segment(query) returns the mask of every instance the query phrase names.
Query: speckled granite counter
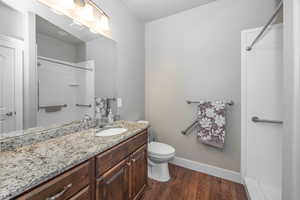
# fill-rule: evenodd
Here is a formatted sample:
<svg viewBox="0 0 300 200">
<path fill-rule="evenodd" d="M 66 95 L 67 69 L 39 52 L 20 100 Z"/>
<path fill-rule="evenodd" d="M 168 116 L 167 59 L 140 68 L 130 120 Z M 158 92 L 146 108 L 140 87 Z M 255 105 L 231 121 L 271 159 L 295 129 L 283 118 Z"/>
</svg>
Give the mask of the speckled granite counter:
<svg viewBox="0 0 300 200">
<path fill-rule="evenodd" d="M 138 133 L 147 128 L 147 124 L 125 121 L 121 121 L 116 123 L 117 126 L 127 128 L 129 130 L 125 133 L 117 136 L 107 137 L 94 137 L 96 129 L 91 129 L 62 136 L 26 146 L 18 148 L 14 150 L 4 152 L 0 152 L 0 200 L 5 200 L 12 199 L 18 195 L 58 175 L 83 162 Z"/>
</svg>

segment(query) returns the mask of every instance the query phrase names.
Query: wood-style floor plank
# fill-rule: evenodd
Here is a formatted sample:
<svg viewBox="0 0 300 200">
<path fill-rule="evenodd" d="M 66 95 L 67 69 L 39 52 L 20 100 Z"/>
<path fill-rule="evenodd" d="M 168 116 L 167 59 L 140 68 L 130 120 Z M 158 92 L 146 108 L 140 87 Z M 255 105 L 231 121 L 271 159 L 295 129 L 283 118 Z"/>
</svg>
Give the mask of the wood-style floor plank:
<svg viewBox="0 0 300 200">
<path fill-rule="evenodd" d="M 211 176 L 198 172 L 187 169 L 173 165 L 170 165 L 170 172 L 172 179 L 166 183 L 162 183 L 149 179 L 149 185 L 146 191 L 143 199 L 146 200 L 247 200 L 246 193 L 243 186 L 239 184 L 219 178 Z"/>
</svg>

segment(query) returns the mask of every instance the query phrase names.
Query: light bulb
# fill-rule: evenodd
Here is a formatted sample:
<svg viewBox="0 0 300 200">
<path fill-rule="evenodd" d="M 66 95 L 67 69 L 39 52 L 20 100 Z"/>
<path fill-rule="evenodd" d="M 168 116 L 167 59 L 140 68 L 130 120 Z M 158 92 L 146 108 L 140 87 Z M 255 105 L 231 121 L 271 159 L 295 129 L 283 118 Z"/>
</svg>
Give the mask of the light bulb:
<svg viewBox="0 0 300 200">
<path fill-rule="evenodd" d="M 98 27 L 101 29 L 106 31 L 109 30 L 109 21 L 107 17 L 108 16 L 102 15 L 99 22 Z"/>
<path fill-rule="evenodd" d="M 91 33 L 97 34 L 98 33 L 97 30 L 93 29 L 95 28 L 91 28 L 89 29 Z"/>
<path fill-rule="evenodd" d="M 67 9 L 74 9 L 76 6 L 74 2 L 74 0 L 60 0 L 59 4 L 62 8 Z"/>
<path fill-rule="evenodd" d="M 88 21 L 93 21 L 94 19 L 94 10 L 92 6 L 88 4 L 86 4 L 81 11 L 80 14 L 81 17 Z"/>
</svg>

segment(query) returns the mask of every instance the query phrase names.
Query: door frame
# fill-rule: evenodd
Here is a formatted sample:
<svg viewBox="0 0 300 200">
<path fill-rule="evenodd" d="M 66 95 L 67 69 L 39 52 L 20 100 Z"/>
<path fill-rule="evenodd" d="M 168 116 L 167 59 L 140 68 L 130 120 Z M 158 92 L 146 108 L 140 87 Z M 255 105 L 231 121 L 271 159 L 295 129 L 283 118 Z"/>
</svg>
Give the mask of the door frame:
<svg viewBox="0 0 300 200">
<path fill-rule="evenodd" d="M 246 48 L 250 45 L 248 44 L 247 43 L 247 35 L 250 33 L 256 32 L 257 34 L 261 31 L 263 27 L 258 27 L 260 28 L 248 29 L 241 32 L 241 153 L 240 157 L 241 163 L 240 174 L 241 172 L 242 183 L 245 184 L 245 179 L 247 172 L 247 53 Z M 283 24 L 274 24 L 276 25 L 272 25 L 272 29 L 276 29 L 283 28 Z"/>
<path fill-rule="evenodd" d="M 0 34 L 0 46 L 3 46 L 14 49 L 15 55 L 15 84 L 15 95 L 14 99 L 15 101 L 14 103 L 16 115 L 15 114 L 16 126 L 16 130 L 22 130 L 23 128 L 23 77 L 24 57 L 24 42 L 23 40 Z"/>
<path fill-rule="evenodd" d="M 282 199 L 294 200 L 298 200 L 300 195 L 300 171 L 299 173 L 300 159 L 299 155 L 300 149 L 300 133 L 299 135 L 300 125 L 299 123 L 300 117 L 300 55 L 300 4 L 299 0 L 284 0 L 284 93 L 285 91 L 284 98 L 285 98 L 284 105 L 285 112 L 284 123 L 283 152 L 283 158 L 282 162 L 283 170 L 282 169 L 283 178 Z"/>
</svg>

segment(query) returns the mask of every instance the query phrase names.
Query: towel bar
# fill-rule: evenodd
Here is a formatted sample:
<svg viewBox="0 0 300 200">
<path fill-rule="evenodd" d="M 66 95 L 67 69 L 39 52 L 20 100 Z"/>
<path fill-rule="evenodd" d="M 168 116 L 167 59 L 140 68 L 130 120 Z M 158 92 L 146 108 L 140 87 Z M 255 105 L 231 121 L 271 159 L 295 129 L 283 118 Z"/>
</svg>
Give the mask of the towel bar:
<svg viewBox="0 0 300 200">
<path fill-rule="evenodd" d="M 57 112 L 62 110 L 62 108 L 67 107 L 67 104 L 63 104 L 65 105 L 60 105 L 46 106 L 39 106 L 39 110 L 44 109 L 46 113 L 50 113 Z"/>
<path fill-rule="evenodd" d="M 193 101 L 187 100 L 187 102 L 186 100 L 187 104 L 200 104 L 201 102 L 205 102 L 203 101 Z M 232 101 L 226 101 L 226 104 L 230 106 L 233 106 L 234 104 L 234 102 Z"/>
<path fill-rule="evenodd" d="M 59 105 L 45 106 L 39 106 L 39 109 L 46 109 L 52 107 L 59 107 L 64 108 L 62 107 L 67 107 L 67 104 L 63 104 L 65 105 Z"/>
</svg>

